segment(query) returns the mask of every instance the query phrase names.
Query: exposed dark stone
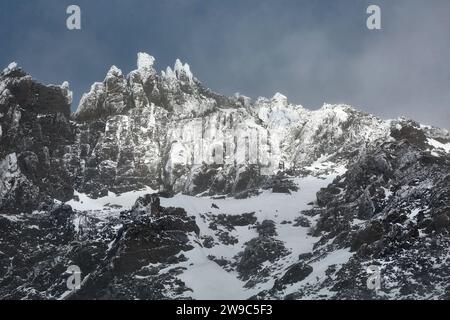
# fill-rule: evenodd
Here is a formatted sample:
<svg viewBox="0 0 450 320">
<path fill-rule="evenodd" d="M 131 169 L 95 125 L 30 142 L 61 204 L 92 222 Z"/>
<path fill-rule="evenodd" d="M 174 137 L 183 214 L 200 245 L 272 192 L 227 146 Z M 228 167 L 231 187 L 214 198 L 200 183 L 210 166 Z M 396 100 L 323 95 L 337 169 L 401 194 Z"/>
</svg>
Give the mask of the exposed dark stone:
<svg viewBox="0 0 450 320">
<path fill-rule="evenodd" d="M 275 222 L 271 220 L 265 220 L 258 224 L 256 225 L 256 229 L 259 235 L 263 237 L 272 237 L 277 235 L 276 230 Z"/>
<path fill-rule="evenodd" d="M 300 216 L 295 219 L 295 224 L 292 226 L 300 226 L 305 228 L 309 228 L 311 226 L 310 222 L 307 217 L 301 216 Z"/>
<path fill-rule="evenodd" d="M 417 145 L 421 147 L 425 147 L 426 137 L 422 130 L 420 130 L 419 125 L 416 123 L 409 123 L 408 125 L 404 125 L 400 128 L 402 129 L 393 128 L 391 131 L 391 136 L 398 140 L 407 140 L 409 143 Z"/>
<path fill-rule="evenodd" d="M 249 241 L 246 245 L 244 251 L 239 254 L 238 258 L 237 269 L 243 280 L 248 280 L 253 275 L 257 274 L 258 270 L 260 270 L 260 266 L 263 262 L 268 261 L 272 262 L 282 256 L 287 254 L 287 251 L 282 242 L 278 240 L 268 237 L 260 236 Z"/>
<path fill-rule="evenodd" d="M 313 272 L 313 268 L 310 266 L 301 262 L 300 262 L 291 266 L 286 272 L 274 285 L 280 291 L 283 285 L 291 284 L 299 282 L 303 280 L 310 274 Z"/>
<path fill-rule="evenodd" d="M 317 201 L 319 206 L 325 206 L 330 203 L 334 196 L 340 193 L 340 189 L 332 186 L 327 187 L 329 188 L 322 188 L 317 194 Z"/>
<path fill-rule="evenodd" d="M 311 258 L 312 258 L 312 253 L 302 253 L 304 254 L 300 254 L 298 258 L 301 261 L 307 260 Z"/>
<path fill-rule="evenodd" d="M 202 243 L 205 248 L 212 248 L 214 245 L 214 238 L 210 236 L 205 236 L 203 239 L 203 243 Z"/>
<path fill-rule="evenodd" d="M 440 232 L 444 230 L 446 230 L 450 223 L 450 219 L 448 215 L 446 214 L 440 214 L 436 216 L 435 216 L 433 220 L 434 226 L 436 230 L 436 231 Z"/>
<path fill-rule="evenodd" d="M 381 239 L 384 234 L 384 229 L 382 224 L 378 221 L 372 221 L 369 225 L 368 227 L 356 234 L 352 241 L 351 251 L 352 250 L 353 251 L 357 250 L 364 244 L 370 244 L 380 239 Z"/>
<path fill-rule="evenodd" d="M 67 168 L 62 158 L 67 152 L 67 147 L 75 142 L 74 127 L 69 121 L 70 107 L 67 95 L 67 90 L 56 86 L 45 86 L 36 82 L 20 70 L 14 72 L 0 76 L 0 82 L 5 85 L 4 90 L 9 92 L 8 97 L 4 103 L 0 104 L 0 126 L 1 130 L 0 139 L 0 163 L 5 161 L 5 166 L 13 177 L 14 181 L 10 190 L 2 190 L 2 198 L 0 202 L 0 213 L 11 214 L 25 212 L 29 213 L 37 208 L 41 199 L 49 196 L 65 202 L 73 197 L 73 191 L 74 177 Z"/>
</svg>

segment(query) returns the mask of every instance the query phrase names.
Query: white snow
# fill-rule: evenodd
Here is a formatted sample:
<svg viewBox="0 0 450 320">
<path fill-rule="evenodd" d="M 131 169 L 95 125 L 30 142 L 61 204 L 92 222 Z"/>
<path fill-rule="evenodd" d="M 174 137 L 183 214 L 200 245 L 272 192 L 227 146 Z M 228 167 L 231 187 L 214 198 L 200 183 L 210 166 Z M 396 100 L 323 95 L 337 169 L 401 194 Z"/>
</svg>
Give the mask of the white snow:
<svg viewBox="0 0 450 320">
<path fill-rule="evenodd" d="M 16 62 L 11 62 L 3 71 L 4 74 L 7 74 L 12 71 L 16 69 L 18 66 Z"/>
<path fill-rule="evenodd" d="M 66 96 L 66 97 L 68 104 L 72 104 L 73 100 L 73 93 L 69 88 L 69 83 L 68 81 L 64 81 L 61 85 L 61 89 L 65 90 Z"/>
<path fill-rule="evenodd" d="M 112 65 L 107 73 L 106 78 L 106 79 L 110 77 L 119 77 L 123 76 L 121 69 L 120 69 L 114 65 L 113 66 Z"/>
<path fill-rule="evenodd" d="M 411 211 L 412 212 L 408 214 L 408 218 L 410 219 L 414 219 L 419 213 L 422 210 L 419 208 L 415 208 Z"/>
<path fill-rule="evenodd" d="M 138 70 L 151 69 L 153 68 L 153 65 L 155 61 L 155 58 L 152 56 L 148 54 L 143 52 L 139 52 L 138 54 L 137 63 Z"/>
<path fill-rule="evenodd" d="M 137 70 L 141 76 L 143 81 L 145 82 L 148 78 L 156 73 L 156 72 L 153 67 L 155 60 L 155 58 L 147 53 L 139 52 L 137 56 L 137 66 L 138 70 Z"/>
<path fill-rule="evenodd" d="M 17 158 L 16 153 L 12 153 L 8 155 L 3 159 L 0 159 L 0 204 L 4 196 L 9 192 L 17 187 L 21 173 L 20 169 L 17 163 Z"/>
<path fill-rule="evenodd" d="M 73 199 L 67 202 L 74 210 L 83 211 L 99 211 L 106 210 L 110 211 L 111 209 L 108 205 L 117 205 L 122 207 L 121 209 L 117 209 L 118 211 L 130 209 L 134 204 L 137 198 L 146 194 L 157 192 L 149 187 L 141 190 L 128 192 L 118 195 L 112 192 L 108 192 L 108 196 L 103 197 L 95 199 L 90 198 L 85 194 L 75 191 L 74 195 L 78 197 L 80 201 L 73 200 Z"/>
<path fill-rule="evenodd" d="M 0 214 L 0 217 L 4 218 L 12 222 L 17 222 L 22 221 L 22 219 L 21 215 L 16 215 L 4 214 Z"/>
<path fill-rule="evenodd" d="M 446 144 L 440 142 L 434 139 L 430 138 L 427 139 L 428 144 L 432 146 L 437 149 L 441 149 L 448 153 L 450 152 L 450 143 L 446 143 Z"/>
<path fill-rule="evenodd" d="M 212 261 L 207 258 L 208 251 L 197 245 L 194 249 L 183 254 L 189 259 L 180 266 L 184 266 L 188 269 L 180 275 L 180 279 L 185 282 L 187 286 L 194 291 L 188 295 L 195 299 L 210 300 L 236 300 L 248 298 L 248 294 L 243 288 L 245 283 L 237 278 L 237 274 L 228 272 Z"/>
<path fill-rule="evenodd" d="M 178 59 L 177 58 L 174 67 L 174 72 L 177 78 L 180 79 L 181 75 L 184 75 L 190 81 L 188 82 L 193 82 L 193 75 L 190 69 L 190 68 L 189 64 L 186 63 L 184 64 Z"/>
<path fill-rule="evenodd" d="M 287 97 L 284 95 L 278 92 L 272 97 L 272 101 L 273 101 L 277 104 L 275 105 L 287 106 L 288 102 Z"/>
<path fill-rule="evenodd" d="M 334 265 L 338 267 L 346 262 L 355 254 L 348 249 L 340 249 L 329 253 L 322 258 L 315 261 L 309 264 L 313 267 L 313 272 L 309 275 L 305 279 L 290 286 L 286 289 L 285 294 L 289 294 L 298 290 L 303 286 L 308 285 L 313 285 L 318 283 L 324 280 L 326 276 L 325 272 L 330 266 Z M 305 297 L 305 299 L 310 299 L 310 297 Z"/>
</svg>

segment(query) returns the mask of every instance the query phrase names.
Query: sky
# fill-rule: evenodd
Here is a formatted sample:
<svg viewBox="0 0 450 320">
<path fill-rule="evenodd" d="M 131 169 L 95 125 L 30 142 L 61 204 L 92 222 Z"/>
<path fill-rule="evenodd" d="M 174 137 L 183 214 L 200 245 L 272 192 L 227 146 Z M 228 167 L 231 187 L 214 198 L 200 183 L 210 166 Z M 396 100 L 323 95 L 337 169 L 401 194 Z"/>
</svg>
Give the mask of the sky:
<svg viewBox="0 0 450 320">
<path fill-rule="evenodd" d="M 77 106 L 79 98 L 96 81 L 102 81 L 111 65 L 115 65 L 127 73 L 135 69 L 137 52 L 146 52 L 156 57 L 156 69 L 161 70 L 173 65 L 176 58 L 188 63 L 195 76 L 206 86 L 219 93 L 232 95 L 236 92 L 255 98 L 259 96 L 271 97 L 276 91 L 286 95 L 290 102 L 312 109 L 317 109 L 325 103 L 344 103 L 386 119 L 404 116 L 424 123 L 450 129 L 450 1 L 445 0 L 233 0 L 48 0 L 0 0 L 0 69 L 15 61 L 27 72 L 43 83 L 60 84 L 67 80 L 74 95 L 73 111 Z M 67 30 L 66 25 L 66 9 L 71 3 L 81 7 L 81 30 Z M 373 3 L 381 8 L 381 30 L 370 30 L 366 27 L 367 7 Z"/>
</svg>

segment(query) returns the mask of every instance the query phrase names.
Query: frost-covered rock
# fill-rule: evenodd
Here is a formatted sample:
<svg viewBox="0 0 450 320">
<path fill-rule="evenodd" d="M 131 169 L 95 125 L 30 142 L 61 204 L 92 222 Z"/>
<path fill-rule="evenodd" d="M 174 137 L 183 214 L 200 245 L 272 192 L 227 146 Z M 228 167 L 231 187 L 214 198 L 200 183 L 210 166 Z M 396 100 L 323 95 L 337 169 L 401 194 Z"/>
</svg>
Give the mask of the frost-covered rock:
<svg viewBox="0 0 450 320">
<path fill-rule="evenodd" d="M 80 140 L 89 141 L 89 149 L 82 159 L 90 170 L 83 171 L 89 175 L 99 165 L 116 163 L 116 170 L 108 170 L 108 182 L 96 178 L 84 177 L 77 187 L 88 192 L 95 188 L 104 190 L 100 194 L 105 194 L 106 190 L 131 190 L 147 184 L 157 189 L 161 187 L 189 193 L 234 193 L 240 182 L 241 172 L 256 167 L 261 176 L 271 175 L 280 170 L 296 170 L 322 157 L 333 155 L 337 157 L 355 152 L 378 140 L 386 139 L 389 135 L 389 123 L 343 105 L 333 106 L 327 105 L 314 112 L 289 103 L 284 95 L 277 93 L 270 99 L 260 98 L 253 103 L 247 98 L 240 95 L 230 98 L 214 93 L 203 87 L 191 72 L 189 65 L 177 60 L 173 69 L 169 68 L 159 76 L 153 68 L 154 58 L 144 53 L 138 53 L 138 70 L 133 71 L 124 79 L 119 69 L 113 67 L 108 73 L 103 83 L 94 84 L 90 92 L 83 97 L 74 118 L 83 123 L 80 128 Z M 92 134 L 92 128 L 99 121 L 105 122 L 104 132 Z M 225 182 L 211 188 L 212 180 Z M 202 169 L 205 165 L 210 168 L 206 171 Z M 95 187 L 96 182 L 104 185 Z"/>
</svg>

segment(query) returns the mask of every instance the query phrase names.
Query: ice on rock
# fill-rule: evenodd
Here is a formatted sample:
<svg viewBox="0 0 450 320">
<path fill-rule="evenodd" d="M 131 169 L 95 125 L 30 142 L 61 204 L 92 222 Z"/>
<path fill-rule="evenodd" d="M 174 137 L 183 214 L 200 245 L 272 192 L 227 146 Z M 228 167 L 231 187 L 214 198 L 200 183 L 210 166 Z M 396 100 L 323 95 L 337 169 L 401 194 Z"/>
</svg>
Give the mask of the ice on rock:
<svg viewBox="0 0 450 320">
<path fill-rule="evenodd" d="M 280 93 L 276 93 L 271 99 L 263 98 L 258 98 L 255 104 L 255 109 L 259 119 L 268 125 L 273 128 L 287 128 L 298 121 L 300 118 L 300 113 L 303 112 L 303 108 L 300 106 L 289 105 L 288 102 L 287 97 Z"/>
<path fill-rule="evenodd" d="M 166 69 L 166 71 L 161 71 L 161 74 L 163 78 L 170 79 L 176 79 L 176 78 L 175 74 L 172 69 L 168 66 Z"/>
<path fill-rule="evenodd" d="M 163 78 L 165 78 L 169 80 L 178 80 L 190 82 L 193 82 L 193 75 L 191 71 L 190 72 L 190 67 L 187 63 L 183 64 L 179 59 L 176 59 L 173 70 L 169 67 L 167 67 L 165 73 L 163 70 L 161 73 Z"/>
<path fill-rule="evenodd" d="M 17 158 L 16 153 L 12 153 L 7 155 L 4 159 L 0 160 L 0 204 L 2 203 L 2 199 L 4 199 L 7 194 L 17 185 L 17 180 L 20 175 L 20 170 L 17 163 Z"/>
<path fill-rule="evenodd" d="M 154 61 L 155 63 L 155 58 L 147 53 L 139 52 L 138 55 L 137 64 L 138 70 L 142 70 L 146 69 L 148 70 L 153 69 Z"/>
<path fill-rule="evenodd" d="M 3 73 L 6 74 L 10 73 L 10 72 L 15 70 L 19 67 L 18 66 L 16 62 L 11 62 L 8 66 L 8 67 L 3 70 Z"/>
<path fill-rule="evenodd" d="M 94 116 L 102 116 L 119 113 L 125 108 L 125 98 L 127 94 L 127 81 L 123 75 L 122 71 L 120 69 L 113 65 L 109 70 L 103 82 L 97 82 L 92 85 L 90 91 L 82 96 L 77 112 L 75 113 L 76 117 L 87 118 Z"/>
<path fill-rule="evenodd" d="M 114 65 L 112 65 L 107 74 L 106 78 L 113 77 L 122 77 L 123 75 L 122 71 Z"/>
<path fill-rule="evenodd" d="M 287 106 L 288 104 L 288 102 L 287 97 L 282 94 L 278 92 L 272 97 L 272 101 L 274 101 L 276 105 L 281 106 Z"/>
<path fill-rule="evenodd" d="M 188 82 L 192 82 L 193 80 L 193 75 L 191 71 L 190 70 L 190 66 L 186 63 L 184 64 L 178 59 L 177 58 L 174 67 L 174 72 L 177 79 L 182 80 L 188 80 Z"/>
<path fill-rule="evenodd" d="M 156 73 L 153 67 L 155 60 L 155 58 L 147 53 L 139 52 L 137 56 L 137 63 L 138 71 L 145 82 L 148 78 Z"/>
<path fill-rule="evenodd" d="M 72 104 L 73 100 L 73 93 L 69 88 L 69 83 L 68 81 L 64 81 L 61 85 L 60 88 L 64 90 L 66 95 L 66 97 L 68 104 Z"/>
<path fill-rule="evenodd" d="M 346 112 L 353 109 L 350 106 L 342 104 L 333 105 L 331 104 L 324 104 L 322 108 L 319 110 L 323 110 L 324 114 L 328 114 L 328 115 L 332 114 L 338 121 L 342 122 L 346 122 L 348 119 L 348 112 Z"/>
<path fill-rule="evenodd" d="M 251 104 L 251 98 L 241 94 L 238 92 L 237 91 L 234 95 L 235 98 L 245 107 L 249 107 Z"/>
<path fill-rule="evenodd" d="M 105 90 L 104 85 L 103 83 L 99 82 L 95 82 L 95 83 L 91 85 L 90 91 L 88 93 L 84 93 L 81 98 L 76 112 L 75 113 L 76 117 L 91 110 L 95 109 L 97 105 L 96 101 L 98 101 L 98 97 L 103 94 Z"/>
</svg>

